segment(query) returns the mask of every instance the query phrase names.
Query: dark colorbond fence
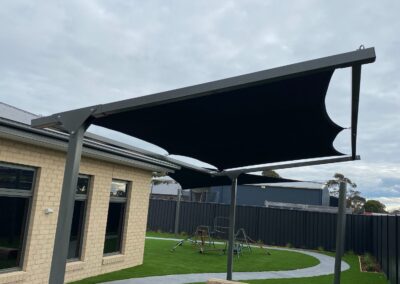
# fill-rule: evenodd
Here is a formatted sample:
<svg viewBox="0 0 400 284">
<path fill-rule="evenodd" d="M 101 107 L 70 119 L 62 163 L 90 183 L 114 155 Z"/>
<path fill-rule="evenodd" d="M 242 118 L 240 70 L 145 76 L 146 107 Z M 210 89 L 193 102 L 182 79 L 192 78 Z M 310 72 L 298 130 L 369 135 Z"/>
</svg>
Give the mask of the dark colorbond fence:
<svg viewBox="0 0 400 284">
<path fill-rule="evenodd" d="M 297 248 L 335 250 L 336 228 L 336 214 L 293 210 L 276 209 L 248 206 L 237 206 L 236 229 L 243 228 L 250 237 L 255 240 L 260 240 L 266 244 L 272 245 L 285 246 L 289 244 Z M 391 284 L 400 284 L 400 216 L 379 216 L 347 215 L 346 226 L 346 251 L 351 250 L 358 254 L 369 252 L 375 256 L 381 265 Z M 215 217 L 229 217 L 229 205 L 210 203 L 181 202 L 179 226 L 179 231 L 191 234 L 199 224 L 213 226 Z M 174 232 L 176 201 L 150 199 L 147 229 L 153 231 Z"/>
</svg>

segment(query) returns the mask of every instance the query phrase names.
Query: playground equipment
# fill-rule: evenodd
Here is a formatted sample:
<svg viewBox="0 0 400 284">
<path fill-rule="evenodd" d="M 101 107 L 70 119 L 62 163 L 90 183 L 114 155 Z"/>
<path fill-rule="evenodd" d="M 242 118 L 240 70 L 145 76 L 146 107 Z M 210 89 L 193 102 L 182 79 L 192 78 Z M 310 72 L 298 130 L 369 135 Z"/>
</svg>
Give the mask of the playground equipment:
<svg viewBox="0 0 400 284">
<path fill-rule="evenodd" d="M 178 242 L 172 247 L 171 252 L 175 251 L 178 247 L 183 245 L 186 242 L 190 242 L 194 246 L 198 248 L 200 253 L 203 253 L 211 251 L 219 251 L 223 254 L 225 254 L 227 250 L 228 242 L 227 243 L 229 228 L 229 218 L 220 216 L 214 218 L 213 226 L 212 230 L 210 226 L 205 225 L 201 225 L 197 226 L 193 234 L 186 238 Z M 247 234 L 244 228 L 240 228 L 234 236 L 234 254 L 239 258 L 245 248 L 250 254 L 252 251 L 251 244 L 260 246 L 260 248 L 266 248 L 261 243 L 261 245 L 250 238 Z M 219 241 L 224 243 L 224 247 L 218 248 L 215 245 L 215 241 Z M 267 250 L 266 252 L 268 255 L 269 253 Z"/>
<path fill-rule="evenodd" d="M 250 252 L 252 252 L 251 246 L 250 246 L 249 242 L 251 242 L 251 240 L 247 235 L 244 229 L 242 228 L 240 228 L 235 235 L 235 241 L 234 250 L 237 249 L 237 250 L 236 254 L 238 255 L 242 253 L 243 248 L 245 248 Z"/>
<path fill-rule="evenodd" d="M 229 218 L 220 216 L 218 216 L 214 218 L 213 227 L 213 237 L 220 240 L 227 240 L 230 226 L 229 223 Z"/>
<path fill-rule="evenodd" d="M 185 239 L 182 240 L 175 244 L 171 251 L 175 251 L 177 247 L 182 246 L 184 242 L 189 242 L 194 245 L 198 247 L 200 253 L 204 253 L 208 246 L 209 247 L 215 247 L 214 241 L 212 237 L 211 236 L 211 230 L 209 226 L 202 225 L 198 225 L 200 226 L 197 226 L 195 232 L 191 235 Z"/>
</svg>

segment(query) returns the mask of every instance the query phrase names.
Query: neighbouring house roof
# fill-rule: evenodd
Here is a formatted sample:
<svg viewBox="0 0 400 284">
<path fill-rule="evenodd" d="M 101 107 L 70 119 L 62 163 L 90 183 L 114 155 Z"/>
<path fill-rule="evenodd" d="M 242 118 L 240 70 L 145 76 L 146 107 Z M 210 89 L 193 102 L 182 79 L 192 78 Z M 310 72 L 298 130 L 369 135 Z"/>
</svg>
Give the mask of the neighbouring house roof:
<svg viewBox="0 0 400 284">
<path fill-rule="evenodd" d="M 35 129 L 30 126 L 31 120 L 40 116 L 1 102 L 0 103 L 0 137 L 7 138 L 33 144 L 50 147 L 60 150 L 67 150 L 68 134 L 58 131 L 50 129 Z M 135 147 L 104 137 L 88 132 L 85 137 L 83 154 L 87 156 L 129 165 L 153 171 L 168 172 L 180 168 L 177 165 L 159 158 L 160 154 L 154 154 L 155 157 L 138 152 Z"/>
<path fill-rule="evenodd" d="M 162 183 L 160 184 L 153 184 L 151 192 L 152 194 L 169 195 L 176 195 L 178 194 L 178 190 L 180 187 L 180 185 L 176 183 Z"/>
<path fill-rule="evenodd" d="M 287 188 L 291 188 L 296 189 L 296 188 L 301 189 L 306 189 L 321 190 L 326 189 L 326 185 L 325 183 L 315 182 L 299 181 L 296 181 L 292 182 L 272 183 L 260 184 L 258 185 L 266 186 Z"/>
<path fill-rule="evenodd" d="M 265 207 L 270 208 L 284 209 L 295 210 L 309 211 L 320 212 L 333 213 L 337 214 L 339 208 L 335 207 L 331 207 L 322 205 L 299 204 L 293 203 L 275 202 L 267 201 L 266 199 L 265 203 Z M 352 209 L 350 208 L 346 208 L 346 213 L 350 214 L 352 213 Z"/>
</svg>

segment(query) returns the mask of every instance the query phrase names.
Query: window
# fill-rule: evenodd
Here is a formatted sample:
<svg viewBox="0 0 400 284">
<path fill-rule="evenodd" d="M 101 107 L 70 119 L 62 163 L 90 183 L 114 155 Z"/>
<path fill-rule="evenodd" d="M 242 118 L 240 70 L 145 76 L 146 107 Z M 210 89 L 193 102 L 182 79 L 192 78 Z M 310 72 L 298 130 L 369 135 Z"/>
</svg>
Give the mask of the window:
<svg viewBox="0 0 400 284">
<path fill-rule="evenodd" d="M 24 247 L 25 235 L 31 200 L 32 196 L 35 177 L 35 169 L 27 167 L 22 167 L 4 163 L 0 163 L 0 269 L 12 269 L 22 266 L 22 262 Z"/>
<path fill-rule="evenodd" d="M 84 225 L 88 192 L 90 184 L 90 176 L 80 175 L 79 174 L 77 186 L 75 194 L 75 199 L 73 215 L 69 245 L 68 256 L 68 260 L 76 260 L 81 258 L 81 253 Z"/>
<path fill-rule="evenodd" d="M 207 194 L 209 191 L 209 189 L 192 189 L 191 191 L 192 197 L 192 201 L 199 202 L 206 202 L 207 198 Z"/>
<path fill-rule="evenodd" d="M 123 223 L 124 225 L 125 212 L 127 200 L 128 188 L 129 183 L 125 181 L 113 180 L 111 185 L 110 194 L 110 202 L 108 212 L 106 231 L 104 247 L 104 254 L 115 253 L 121 252 L 122 245 Z"/>
</svg>

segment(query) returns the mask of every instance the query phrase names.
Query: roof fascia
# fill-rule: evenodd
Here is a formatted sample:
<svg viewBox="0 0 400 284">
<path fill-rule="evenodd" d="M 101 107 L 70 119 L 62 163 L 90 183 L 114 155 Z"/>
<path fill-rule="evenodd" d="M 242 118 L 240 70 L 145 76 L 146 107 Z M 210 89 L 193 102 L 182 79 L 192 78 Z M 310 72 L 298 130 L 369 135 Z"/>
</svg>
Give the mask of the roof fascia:
<svg viewBox="0 0 400 284">
<path fill-rule="evenodd" d="M 141 163 L 150 164 L 155 165 L 170 172 L 174 170 L 180 169 L 180 166 L 164 159 L 160 159 L 152 157 L 149 157 L 140 153 L 135 153 L 128 150 L 118 148 L 111 145 L 105 145 L 100 142 L 94 141 L 85 137 L 84 140 L 84 146 L 86 150 L 90 148 L 106 155 L 112 154 L 116 157 L 118 156 L 122 159 L 131 159 Z M 0 118 L 0 128 L 3 126 L 9 130 L 4 129 L 3 133 L 12 133 L 14 137 L 19 136 L 27 138 L 34 137 L 31 141 L 39 141 L 42 143 L 62 145 L 67 144 L 68 140 L 68 134 L 44 129 L 45 130 L 31 128 L 30 126 L 3 119 Z M 18 135 L 14 135 L 17 132 L 12 132 L 12 128 L 18 131 Z M 56 143 L 55 141 L 61 141 Z"/>
</svg>

